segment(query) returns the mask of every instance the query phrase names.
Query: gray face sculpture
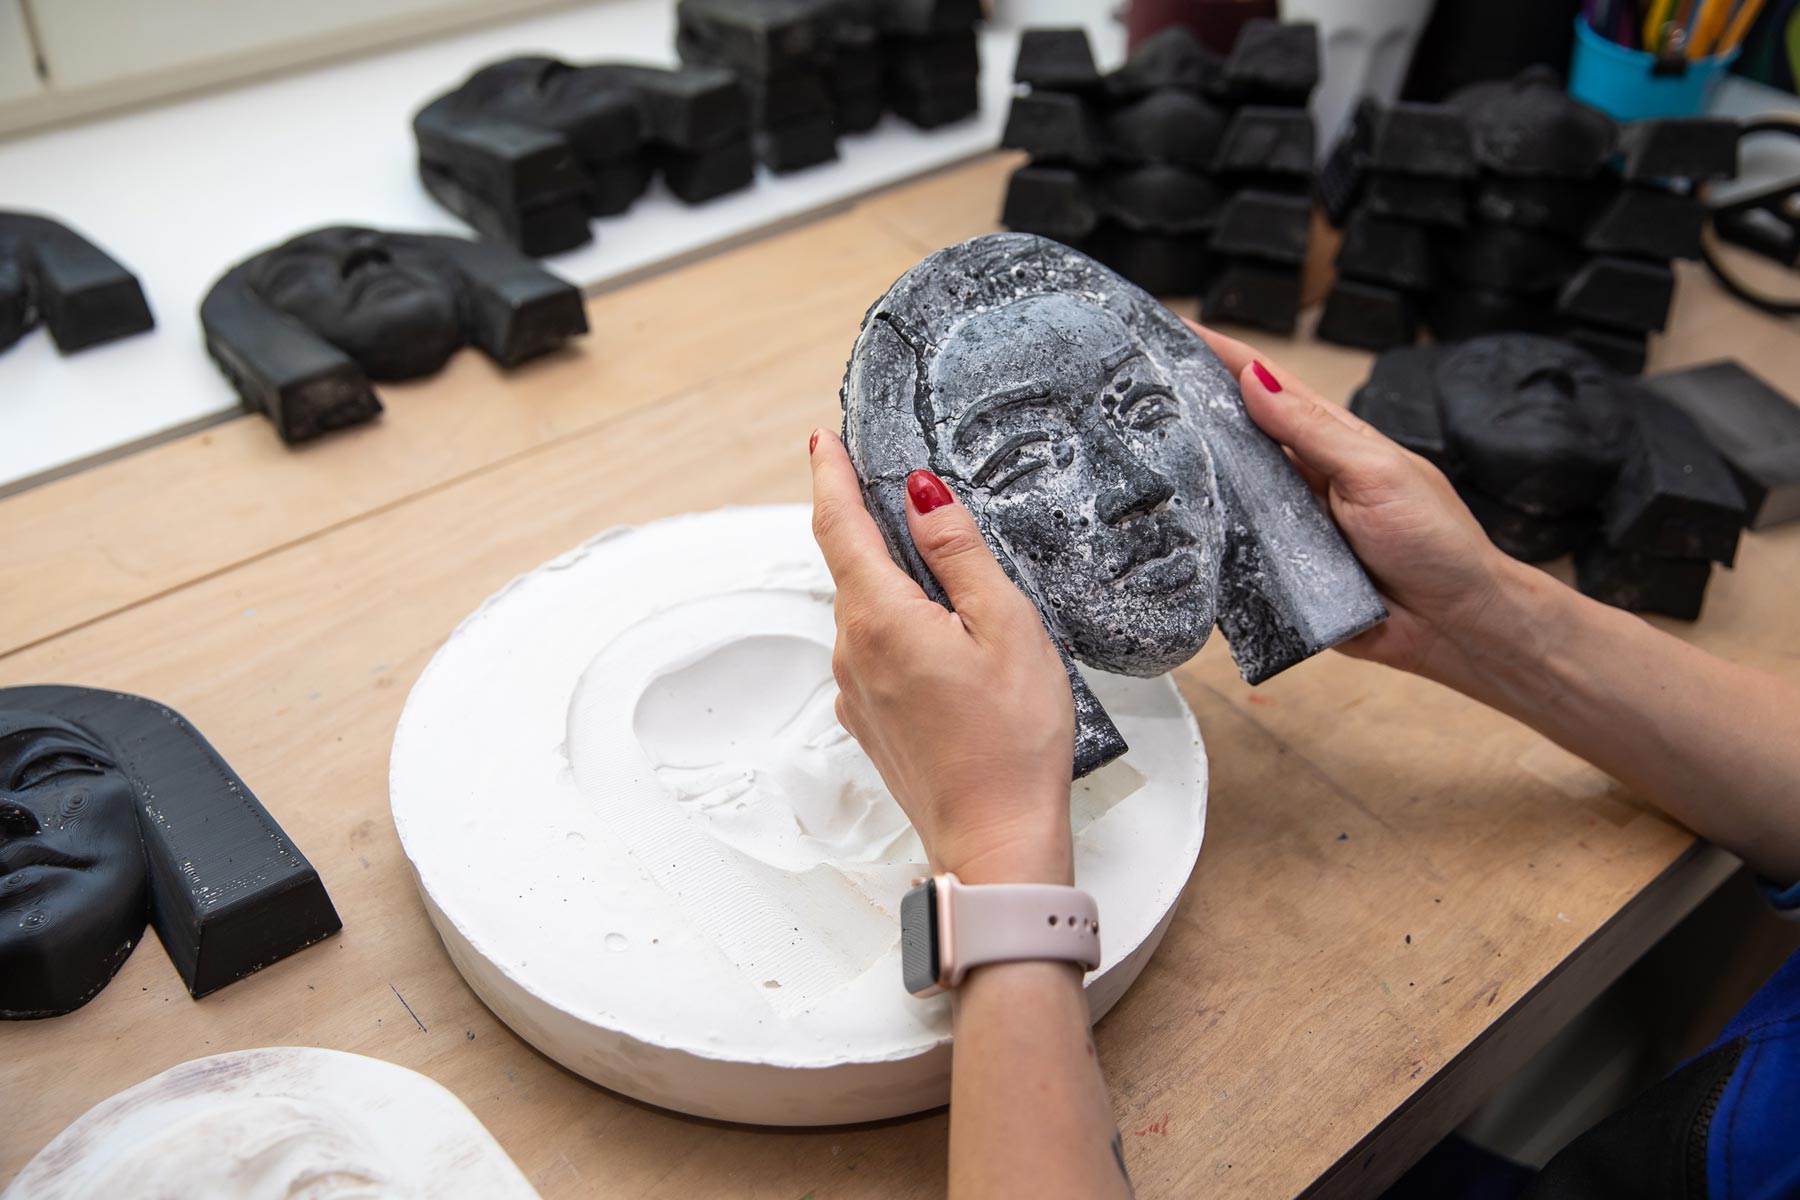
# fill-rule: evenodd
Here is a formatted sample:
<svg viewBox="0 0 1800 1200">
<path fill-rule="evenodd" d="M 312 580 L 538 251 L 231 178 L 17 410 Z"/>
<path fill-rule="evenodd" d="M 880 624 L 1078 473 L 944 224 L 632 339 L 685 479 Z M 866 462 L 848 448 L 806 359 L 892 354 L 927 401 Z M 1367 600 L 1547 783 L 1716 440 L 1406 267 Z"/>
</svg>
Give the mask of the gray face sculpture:
<svg viewBox="0 0 1800 1200">
<path fill-rule="evenodd" d="M 1385 619 L 1386 610 L 1336 530 L 1278 447 L 1250 424 L 1234 379 L 1200 339 L 1150 296 L 1079 252 L 1031 234 L 981 237 L 932 255 L 901 278 L 868 312 L 844 384 L 845 438 L 870 508 L 897 559 L 935 599 L 945 598 L 911 544 L 905 521 L 904 479 L 925 465 L 953 484 L 1007 571 L 1034 600 L 1066 657 L 1121 674 L 1158 675 L 1193 657 L 1217 620 L 1247 681 L 1258 682 Z M 1077 715 L 1076 774 L 1084 774 L 1124 751 L 1124 743 L 1071 665 Z"/>
<path fill-rule="evenodd" d="M 926 429 L 934 471 L 959 483 L 965 502 L 980 509 L 992 536 L 1009 551 L 1015 572 L 1027 578 L 1078 659 L 1105 670 L 1148 677 L 1172 669 L 1199 651 L 1214 624 L 1222 542 L 1211 456 L 1169 383 L 1123 323 L 1096 303 L 1061 293 L 1035 295 L 973 315 L 940 347 L 928 374 L 936 426 Z"/>
</svg>

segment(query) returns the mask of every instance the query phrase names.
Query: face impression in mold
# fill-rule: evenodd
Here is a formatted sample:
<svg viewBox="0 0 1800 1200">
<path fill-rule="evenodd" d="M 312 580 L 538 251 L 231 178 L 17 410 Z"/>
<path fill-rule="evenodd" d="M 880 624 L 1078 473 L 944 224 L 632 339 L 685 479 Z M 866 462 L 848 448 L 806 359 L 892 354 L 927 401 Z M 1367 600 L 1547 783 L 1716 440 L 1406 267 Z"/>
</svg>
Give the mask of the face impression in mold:
<svg viewBox="0 0 1800 1200">
<path fill-rule="evenodd" d="M 908 861 L 923 857 L 915 836 L 872 765 L 836 719 L 829 645 L 791 634 L 732 637 L 656 677 L 637 700 L 633 724 L 637 739 L 663 787 L 685 810 L 700 814 L 714 834 L 748 856 L 785 870 L 798 871 L 833 862 Z"/>
<path fill-rule="evenodd" d="M 59 1010 L 74 1007 L 105 985 L 142 932 L 146 919 L 146 864 L 138 829 L 134 791 L 103 748 L 76 727 L 43 715 L 0 713 L 0 1012 L 27 1013 L 43 1009 L 43 981 L 51 979 Z M 16 994 L 8 981 L 31 986 L 30 998 Z"/>
<path fill-rule="evenodd" d="M 962 323 L 933 359 L 928 379 L 935 413 L 934 464 L 954 481 L 1048 608 L 1051 619 L 1082 660 L 1106 670 L 1148 675 L 1172 669 L 1198 653 L 1214 622 L 1223 539 L 1211 455 L 1174 391 L 1121 320 L 1074 295 L 1046 293 L 978 313 Z"/>
</svg>

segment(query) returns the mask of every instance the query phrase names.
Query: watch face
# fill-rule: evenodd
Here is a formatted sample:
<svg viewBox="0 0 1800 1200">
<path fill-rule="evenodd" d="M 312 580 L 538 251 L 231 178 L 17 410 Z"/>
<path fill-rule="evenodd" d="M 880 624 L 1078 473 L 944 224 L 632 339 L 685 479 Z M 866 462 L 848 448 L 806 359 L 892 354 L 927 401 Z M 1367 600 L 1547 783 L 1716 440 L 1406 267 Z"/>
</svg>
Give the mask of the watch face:
<svg viewBox="0 0 1800 1200">
<path fill-rule="evenodd" d="M 902 901 L 901 916 L 901 943 L 903 978 L 907 991 L 915 995 L 935 989 L 939 980 L 940 954 L 938 943 L 937 892 L 935 879 L 929 879 L 907 891 Z"/>
</svg>

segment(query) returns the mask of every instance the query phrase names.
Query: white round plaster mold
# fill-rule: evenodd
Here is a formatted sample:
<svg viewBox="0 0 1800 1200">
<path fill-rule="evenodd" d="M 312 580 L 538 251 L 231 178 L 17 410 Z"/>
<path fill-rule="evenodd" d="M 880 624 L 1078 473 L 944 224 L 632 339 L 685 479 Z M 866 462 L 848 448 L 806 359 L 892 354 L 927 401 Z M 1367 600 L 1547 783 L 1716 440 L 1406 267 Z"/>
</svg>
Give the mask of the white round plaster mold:
<svg viewBox="0 0 1800 1200">
<path fill-rule="evenodd" d="M 71 1124 L 25 1166 L 4 1193 L 4 1200 L 116 1200 L 124 1196 L 189 1200 L 278 1200 L 296 1197 L 352 1197 L 368 1200 L 432 1197 L 444 1200 L 537 1200 L 538 1194 L 478 1119 L 447 1089 L 417 1072 L 366 1056 L 309 1047 L 273 1047 L 210 1056 L 180 1064 L 97 1104 Z"/>
<path fill-rule="evenodd" d="M 761 1124 L 818 1125 L 889 1118 L 946 1104 L 950 1068 L 948 1000 L 907 997 L 900 983 L 897 911 L 911 879 L 925 871 L 919 841 L 865 756 L 834 720 L 832 583 L 812 539 L 804 505 L 727 509 L 610 531 L 502 588 L 454 631 L 413 687 L 395 735 L 390 782 L 393 819 L 430 914 L 456 966 L 484 1002 L 520 1036 L 577 1074 L 646 1102 L 710 1118 Z M 1206 757 L 1196 724 L 1172 681 L 1088 675 L 1132 750 L 1071 789 L 1077 881 L 1096 896 L 1104 925 L 1102 966 L 1087 982 L 1095 1020 L 1120 999 L 1159 942 L 1200 851 L 1206 803 Z"/>
</svg>

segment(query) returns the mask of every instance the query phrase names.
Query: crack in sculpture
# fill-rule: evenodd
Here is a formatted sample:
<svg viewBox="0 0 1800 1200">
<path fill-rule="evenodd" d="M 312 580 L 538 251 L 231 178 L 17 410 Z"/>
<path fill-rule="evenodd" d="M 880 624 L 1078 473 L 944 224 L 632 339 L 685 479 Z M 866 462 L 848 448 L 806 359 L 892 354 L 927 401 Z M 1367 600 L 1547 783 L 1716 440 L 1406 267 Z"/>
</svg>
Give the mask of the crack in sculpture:
<svg viewBox="0 0 1800 1200">
<path fill-rule="evenodd" d="M 948 602 L 907 536 L 903 479 L 922 466 L 953 482 L 1003 566 L 1039 608 L 1069 667 L 1077 715 L 1076 774 L 1084 774 L 1123 752 L 1124 743 L 1072 662 L 1139 677 L 1165 673 L 1197 654 L 1215 621 L 1224 629 L 1244 678 L 1254 684 L 1381 621 L 1387 613 L 1341 537 L 1278 447 L 1250 423 L 1234 380 L 1200 339 L 1144 292 L 1076 251 L 1031 234 L 981 237 L 932 255 L 905 275 L 868 311 L 849 363 L 842 393 L 845 439 L 869 505 L 897 561 L 940 603 Z"/>
</svg>

